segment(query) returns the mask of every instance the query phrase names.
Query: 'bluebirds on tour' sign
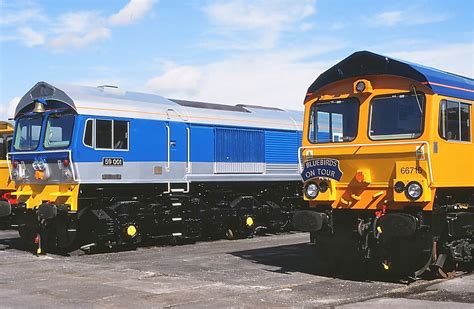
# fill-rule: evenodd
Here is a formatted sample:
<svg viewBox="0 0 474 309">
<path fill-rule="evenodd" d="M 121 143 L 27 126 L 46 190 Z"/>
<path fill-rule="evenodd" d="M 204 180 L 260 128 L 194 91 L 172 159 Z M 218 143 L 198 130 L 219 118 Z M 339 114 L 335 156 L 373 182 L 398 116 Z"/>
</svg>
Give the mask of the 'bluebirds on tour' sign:
<svg viewBox="0 0 474 309">
<path fill-rule="evenodd" d="M 304 168 L 301 174 L 304 181 L 315 178 L 329 178 L 337 181 L 341 181 L 340 180 L 343 174 L 339 167 L 339 161 L 335 159 L 327 158 L 320 158 L 316 159 L 310 160 L 304 163 Z"/>
</svg>

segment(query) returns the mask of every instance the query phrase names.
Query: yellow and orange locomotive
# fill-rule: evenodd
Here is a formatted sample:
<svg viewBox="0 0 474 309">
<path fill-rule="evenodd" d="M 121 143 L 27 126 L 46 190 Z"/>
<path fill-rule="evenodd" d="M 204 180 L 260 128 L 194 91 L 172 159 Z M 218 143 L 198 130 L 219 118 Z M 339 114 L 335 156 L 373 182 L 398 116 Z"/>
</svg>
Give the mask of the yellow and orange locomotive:
<svg viewBox="0 0 474 309">
<path fill-rule="evenodd" d="M 364 51 L 353 54 L 320 75 L 309 88 L 305 100 L 305 118 L 300 166 L 303 179 L 305 200 L 309 201 L 309 209 L 297 212 L 293 222 L 299 230 L 311 232 L 311 241 L 317 244 L 334 244 L 340 238 L 354 246 L 345 246 L 345 250 L 359 251 L 364 260 L 374 262 L 375 267 L 385 271 L 417 276 L 431 267 L 443 273 L 449 266 L 462 264 L 472 266 L 474 251 L 474 157 L 472 107 L 474 100 L 474 79 L 468 78 Z M 331 246 L 325 248 L 336 256 L 343 251 Z"/>
</svg>

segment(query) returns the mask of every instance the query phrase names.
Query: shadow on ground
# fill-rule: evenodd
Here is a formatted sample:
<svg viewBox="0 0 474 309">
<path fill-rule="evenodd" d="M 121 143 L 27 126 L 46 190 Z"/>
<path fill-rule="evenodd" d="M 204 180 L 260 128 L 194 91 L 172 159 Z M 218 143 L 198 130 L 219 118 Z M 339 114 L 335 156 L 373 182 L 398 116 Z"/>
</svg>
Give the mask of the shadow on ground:
<svg viewBox="0 0 474 309">
<path fill-rule="evenodd" d="M 28 246 L 23 242 L 19 236 L 17 231 L 11 231 L 13 232 L 6 234 L 8 235 L 3 235 L 3 238 L 0 238 L 0 250 L 13 249 L 24 251 L 30 251 L 33 249 L 32 248 Z"/>
<path fill-rule="evenodd" d="M 297 272 L 320 276 L 353 281 L 375 281 L 397 283 L 410 283 L 405 279 L 398 276 L 389 276 L 370 271 L 369 266 L 361 260 L 360 256 L 355 255 L 353 248 L 348 247 L 344 247 L 338 251 L 329 253 L 323 248 L 307 243 L 285 245 L 248 250 L 229 252 L 229 254 L 260 264 L 267 265 L 277 269 L 267 270 L 280 273 L 292 273 Z"/>
</svg>

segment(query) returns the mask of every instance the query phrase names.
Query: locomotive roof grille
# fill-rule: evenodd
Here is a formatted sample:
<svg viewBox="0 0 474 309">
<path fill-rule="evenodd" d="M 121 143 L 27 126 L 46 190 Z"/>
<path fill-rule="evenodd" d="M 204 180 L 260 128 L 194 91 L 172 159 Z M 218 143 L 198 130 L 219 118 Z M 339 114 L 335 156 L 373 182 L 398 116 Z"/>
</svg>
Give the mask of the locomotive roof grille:
<svg viewBox="0 0 474 309">
<path fill-rule="evenodd" d="M 433 90 L 433 92 L 438 94 L 470 100 L 474 100 L 474 79 L 408 62 L 387 57 L 367 51 L 360 51 L 354 53 L 321 74 L 308 89 L 308 95 L 315 92 L 327 85 L 344 79 L 362 76 L 375 75 L 393 75 L 408 78 L 422 83 Z"/>
</svg>

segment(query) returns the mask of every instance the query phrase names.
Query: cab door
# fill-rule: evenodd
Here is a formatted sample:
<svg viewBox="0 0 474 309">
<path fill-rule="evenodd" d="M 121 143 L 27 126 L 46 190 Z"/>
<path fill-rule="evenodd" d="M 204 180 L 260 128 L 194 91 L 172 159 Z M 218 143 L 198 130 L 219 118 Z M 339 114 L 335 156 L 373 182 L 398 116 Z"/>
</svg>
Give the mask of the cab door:
<svg viewBox="0 0 474 309">
<path fill-rule="evenodd" d="M 167 122 L 168 138 L 168 161 L 167 166 L 170 178 L 175 179 L 184 179 L 185 175 L 189 170 L 190 165 L 189 158 L 189 125 L 185 122 L 175 122 L 171 121 Z"/>
</svg>

